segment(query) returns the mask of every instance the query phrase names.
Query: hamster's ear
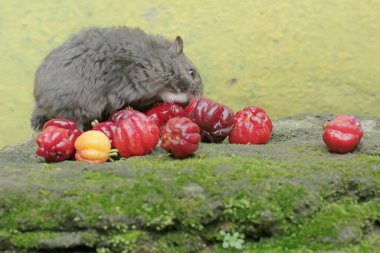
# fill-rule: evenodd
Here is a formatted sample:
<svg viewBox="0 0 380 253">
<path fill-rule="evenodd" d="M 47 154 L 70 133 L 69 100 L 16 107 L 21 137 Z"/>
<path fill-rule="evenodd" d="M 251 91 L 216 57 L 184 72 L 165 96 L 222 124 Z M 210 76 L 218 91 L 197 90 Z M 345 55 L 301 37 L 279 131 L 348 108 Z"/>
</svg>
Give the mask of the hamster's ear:
<svg viewBox="0 0 380 253">
<path fill-rule="evenodd" d="M 184 44 L 183 46 L 183 41 L 181 37 L 179 36 L 177 36 L 171 47 L 171 49 L 176 55 L 180 55 L 178 54 L 182 53 L 183 48 Z"/>
</svg>

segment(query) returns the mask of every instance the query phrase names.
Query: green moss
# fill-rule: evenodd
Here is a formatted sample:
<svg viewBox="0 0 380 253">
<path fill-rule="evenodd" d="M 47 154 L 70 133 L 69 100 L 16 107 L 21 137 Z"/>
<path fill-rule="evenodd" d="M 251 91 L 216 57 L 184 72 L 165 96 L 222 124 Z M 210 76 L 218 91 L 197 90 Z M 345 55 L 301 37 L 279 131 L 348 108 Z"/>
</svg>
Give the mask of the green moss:
<svg viewBox="0 0 380 253">
<path fill-rule="evenodd" d="M 54 175 L 47 175 L 43 178 L 32 178 L 30 183 L 39 188 L 39 194 L 27 200 L 21 191 L 17 197 L 14 192 L 11 196 L 2 197 L 18 211 L 6 213 L 4 217 L 27 217 L 27 214 L 41 219 L 29 224 L 39 223 L 49 228 L 55 227 L 51 220 L 55 220 L 55 224 L 67 221 L 67 215 L 60 219 L 54 213 L 72 214 L 84 212 L 91 215 L 85 217 L 73 218 L 75 222 L 98 220 L 106 214 L 122 214 L 131 216 L 143 213 L 149 224 L 161 223 L 165 226 L 169 226 L 172 212 L 189 208 L 197 209 L 204 204 L 201 198 L 180 200 L 177 204 L 175 192 L 181 193 L 185 185 L 194 182 L 200 185 L 204 190 L 206 196 L 220 194 L 229 209 L 235 207 L 246 210 L 248 206 L 266 206 L 270 208 L 270 204 L 276 204 L 272 209 L 279 208 L 286 217 L 290 215 L 297 199 L 301 199 L 306 196 L 305 187 L 292 182 L 292 178 L 308 174 L 314 171 L 332 171 L 336 174 L 341 172 L 343 177 L 338 183 L 345 184 L 347 180 L 364 172 L 353 170 L 358 162 L 354 160 L 349 165 L 345 163 L 338 163 L 325 165 L 296 167 L 285 164 L 249 159 L 222 157 L 213 159 L 193 159 L 184 162 L 172 161 L 168 164 L 159 159 L 149 159 L 145 158 L 128 161 L 125 165 L 133 175 L 133 179 L 120 175 L 118 171 L 82 171 L 78 179 L 82 185 L 75 185 L 63 179 L 60 183 L 73 186 L 62 193 L 53 193 L 41 188 L 38 181 L 46 183 L 54 179 Z M 262 190 L 256 199 L 250 191 L 256 187 Z M 181 214 L 181 218 L 191 215 L 192 211 Z M 370 158 L 366 164 L 376 163 L 376 159 Z M 320 193 L 328 197 L 328 188 Z M 58 201 L 57 197 L 66 198 L 64 203 Z M 359 158 L 360 165 L 365 166 L 363 158 Z M 244 204 L 244 196 L 248 196 L 248 204 Z M 1 224 L 6 227 L 6 219 L 2 219 Z M 143 168 L 152 168 L 160 173 L 151 173 L 151 169 Z M 243 182 L 248 184 L 242 185 L 238 184 Z M 374 172 L 370 171 L 369 177 Z M 175 208 L 178 203 L 179 207 Z"/>
<path fill-rule="evenodd" d="M 83 246 L 90 247 L 95 247 L 98 243 L 99 237 L 97 233 L 93 231 L 65 232 L 43 231 L 23 232 L 25 231 L 11 230 L 7 231 L 0 231 L 0 243 L 2 238 L 7 238 L 8 240 L 7 244 L 12 248 L 21 249 L 35 249 L 40 248 L 45 246 L 42 245 L 59 245 L 63 247 L 71 245 L 71 243 L 75 243 L 74 239 L 76 241 L 78 237 L 83 242 Z M 0 245 L 0 250 L 4 246 L 5 242 L 1 242 Z"/>
<path fill-rule="evenodd" d="M 49 240 L 55 238 L 56 234 L 51 232 L 17 232 L 13 232 L 10 241 L 14 247 L 19 248 L 24 248 L 28 249 L 33 248 L 37 248 L 39 240 Z"/>
<path fill-rule="evenodd" d="M 375 220 L 379 220 L 380 216 L 378 211 L 380 207 L 380 202 L 377 200 L 364 203 L 358 203 L 355 199 L 349 198 L 345 198 L 335 203 L 328 204 L 319 212 L 311 218 L 303 219 L 299 224 L 290 227 L 289 233 L 274 239 L 266 239 L 259 242 L 261 243 L 248 243 L 247 248 L 255 252 L 313 252 L 316 250 L 335 250 L 346 249 L 350 252 L 376 252 L 374 251 L 356 251 L 359 249 L 373 249 L 374 245 L 378 245 L 380 240 L 380 235 L 373 235 L 366 238 L 366 234 L 370 233 Z M 360 245 L 356 244 L 360 241 Z"/>
<path fill-rule="evenodd" d="M 76 230 L 91 230 L 95 232 L 81 236 L 84 246 L 97 248 L 99 252 L 133 252 L 148 247 L 154 252 L 188 252 L 193 247 L 200 251 L 231 252 L 235 247 L 223 248 L 223 244 L 231 240 L 220 235 L 220 230 L 231 235 L 237 232 L 244 237 L 243 248 L 258 252 L 268 252 L 277 248 L 279 253 L 286 248 L 291 252 L 307 252 L 340 248 L 359 249 L 371 249 L 376 243 L 375 237 L 367 235 L 375 221 L 380 219 L 376 211 L 380 208 L 377 199 L 380 195 L 379 156 L 358 155 L 352 156 L 339 156 L 316 163 L 291 158 L 286 161 L 271 161 L 254 157 L 254 149 L 240 156 L 235 153 L 228 154 L 217 145 L 207 145 L 207 155 L 199 155 L 183 160 L 176 160 L 157 152 L 151 156 L 134 158 L 98 166 L 77 163 L 72 161 L 46 166 L 35 163 L 33 167 L 5 168 L 13 177 L 8 178 L 16 187 L 5 184 L 0 195 L 0 238 L 10 238 L 11 243 L 18 248 L 35 248 L 39 236 L 59 236 L 55 233 Z M 302 155 L 311 157 L 319 152 L 306 149 Z"/>
<path fill-rule="evenodd" d="M 102 240 L 101 244 L 107 246 L 105 247 L 100 247 L 98 251 L 99 252 L 115 252 L 126 253 L 130 252 L 134 249 L 136 248 L 136 242 L 143 237 L 143 233 L 139 231 L 127 231 L 129 232 L 120 233 L 102 237 L 101 240 Z"/>
<path fill-rule="evenodd" d="M 202 240 L 200 236 L 182 232 L 177 232 L 175 233 L 169 233 L 159 238 L 155 244 L 155 247 L 159 252 L 174 253 L 199 252 L 207 246 Z"/>
</svg>

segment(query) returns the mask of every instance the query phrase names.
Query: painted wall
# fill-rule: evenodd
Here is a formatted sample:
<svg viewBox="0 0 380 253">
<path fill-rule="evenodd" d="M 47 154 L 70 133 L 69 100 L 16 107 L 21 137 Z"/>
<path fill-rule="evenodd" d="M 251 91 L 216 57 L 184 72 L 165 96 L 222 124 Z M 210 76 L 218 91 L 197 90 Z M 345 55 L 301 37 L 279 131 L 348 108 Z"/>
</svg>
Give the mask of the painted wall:
<svg viewBox="0 0 380 253">
<path fill-rule="evenodd" d="M 185 40 L 185 51 L 200 70 L 206 86 L 206 95 L 227 104 L 236 110 L 250 104 L 261 105 L 274 118 L 306 112 L 350 113 L 364 115 L 380 115 L 380 1 L 376 0 L 249 0 L 245 1 L 227 0 L 166 0 L 138 1 L 116 0 L 111 1 L 59 0 L 0 0 L 0 146 L 22 140 L 31 135 L 29 120 L 33 102 L 32 91 L 35 70 L 49 51 L 58 46 L 71 34 L 89 26 L 137 26 L 149 33 L 159 33 L 171 39 L 180 34 Z"/>
</svg>

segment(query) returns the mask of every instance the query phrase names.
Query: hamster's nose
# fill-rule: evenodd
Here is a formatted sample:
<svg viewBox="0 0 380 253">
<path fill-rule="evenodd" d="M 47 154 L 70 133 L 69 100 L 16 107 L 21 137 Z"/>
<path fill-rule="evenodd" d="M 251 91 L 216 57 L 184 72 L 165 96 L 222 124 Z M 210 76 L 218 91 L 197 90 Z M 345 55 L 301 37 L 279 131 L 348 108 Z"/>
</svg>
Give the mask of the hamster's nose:
<svg viewBox="0 0 380 253">
<path fill-rule="evenodd" d="M 190 94 L 192 100 L 194 98 L 199 99 L 203 94 L 203 89 L 200 87 L 196 87 L 198 88 L 193 89 Z"/>
</svg>

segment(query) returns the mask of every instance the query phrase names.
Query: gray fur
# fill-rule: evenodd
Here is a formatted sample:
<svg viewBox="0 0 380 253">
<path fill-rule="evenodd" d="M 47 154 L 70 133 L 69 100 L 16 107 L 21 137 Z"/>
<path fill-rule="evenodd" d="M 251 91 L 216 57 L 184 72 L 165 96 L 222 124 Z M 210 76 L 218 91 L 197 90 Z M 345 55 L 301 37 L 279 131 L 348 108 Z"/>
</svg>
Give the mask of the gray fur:
<svg viewBox="0 0 380 253">
<path fill-rule="evenodd" d="M 145 34 L 142 30 L 125 28 L 95 28 L 84 30 L 70 38 L 62 45 L 54 50 L 46 57 L 36 73 L 34 92 L 35 102 L 31 123 L 33 129 L 39 130 L 48 119 L 59 117 L 63 117 L 75 120 L 80 127 L 87 126 L 93 119 L 106 119 L 110 114 L 127 106 L 131 106 L 138 109 L 150 106 L 163 100 L 161 94 L 165 91 L 172 93 L 184 93 L 198 97 L 203 93 L 203 83 L 196 68 L 183 52 L 183 40 L 178 36 L 173 43 L 158 35 L 154 36 Z"/>
</svg>

